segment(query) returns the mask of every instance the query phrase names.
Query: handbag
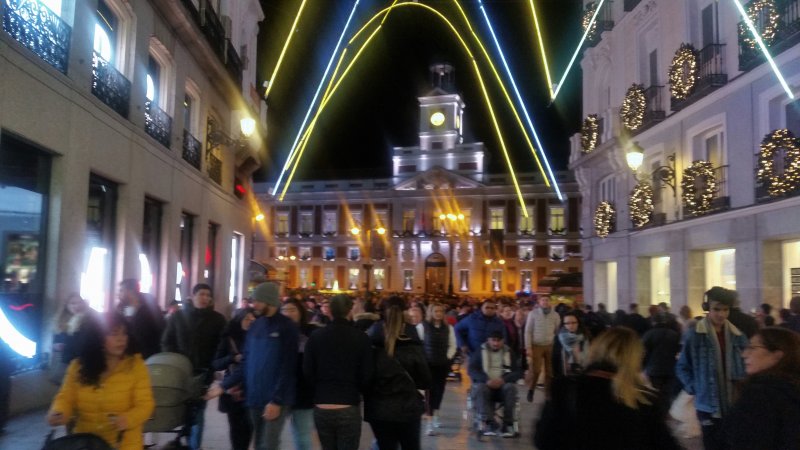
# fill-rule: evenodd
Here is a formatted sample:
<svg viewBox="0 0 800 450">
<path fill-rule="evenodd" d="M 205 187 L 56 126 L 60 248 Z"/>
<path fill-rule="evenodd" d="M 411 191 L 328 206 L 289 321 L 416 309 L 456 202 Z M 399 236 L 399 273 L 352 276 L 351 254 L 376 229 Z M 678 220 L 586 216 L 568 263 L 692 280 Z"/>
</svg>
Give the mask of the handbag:
<svg viewBox="0 0 800 450">
<path fill-rule="evenodd" d="M 41 450 L 116 450 L 99 436 L 89 433 L 82 433 L 70 434 L 54 439 L 55 429 L 53 429 L 47 436 L 44 444 Z M 123 432 L 119 432 L 116 444 L 117 449 L 122 441 Z"/>
</svg>

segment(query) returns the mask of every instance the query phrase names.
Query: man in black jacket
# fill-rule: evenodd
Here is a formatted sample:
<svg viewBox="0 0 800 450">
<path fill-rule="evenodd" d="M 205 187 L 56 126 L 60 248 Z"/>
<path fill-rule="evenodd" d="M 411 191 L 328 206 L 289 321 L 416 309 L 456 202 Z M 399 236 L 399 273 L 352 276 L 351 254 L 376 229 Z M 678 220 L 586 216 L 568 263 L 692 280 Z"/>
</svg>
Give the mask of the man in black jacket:
<svg viewBox="0 0 800 450">
<path fill-rule="evenodd" d="M 307 381 L 315 387 L 314 400 L 314 420 L 323 450 L 358 450 L 360 438 L 362 418 L 360 412 L 361 394 L 371 381 L 374 371 L 370 341 L 366 334 L 354 327 L 348 319 L 354 302 L 347 296 L 339 295 L 331 299 L 330 308 L 333 319 L 327 326 L 316 331 L 309 337 L 305 347 L 303 370 Z"/>
<path fill-rule="evenodd" d="M 136 352 L 140 353 L 145 360 L 150 356 L 161 351 L 159 340 L 164 329 L 164 321 L 158 306 L 148 300 L 140 291 L 139 281 L 135 279 L 124 279 L 119 284 L 118 296 L 119 302 L 117 308 L 119 312 L 125 316 L 128 322 L 132 340 Z"/>
<path fill-rule="evenodd" d="M 163 351 L 183 354 L 191 361 L 195 374 L 205 386 L 212 381 L 213 373 L 210 369 L 226 322 L 223 315 L 213 310 L 212 303 L 212 288 L 206 284 L 197 284 L 193 289 L 193 295 L 190 302 L 170 317 L 167 327 L 162 337 L 162 345 Z M 205 401 L 198 401 L 194 416 L 191 420 L 191 434 L 189 440 L 189 447 L 193 450 L 199 449 L 201 445 L 204 421 Z"/>
</svg>

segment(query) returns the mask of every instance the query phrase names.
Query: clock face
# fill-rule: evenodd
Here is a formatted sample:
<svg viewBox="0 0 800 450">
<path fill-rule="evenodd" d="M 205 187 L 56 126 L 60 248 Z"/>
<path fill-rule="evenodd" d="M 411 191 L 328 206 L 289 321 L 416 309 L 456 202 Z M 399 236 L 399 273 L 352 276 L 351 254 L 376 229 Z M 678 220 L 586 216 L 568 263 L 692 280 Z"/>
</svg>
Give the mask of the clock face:
<svg viewBox="0 0 800 450">
<path fill-rule="evenodd" d="M 445 115 L 441 112 L 434 112 L 430 117 L 430 121 L 433 126 L 437 126 L 437 127 L 443 124 L 445 120 Z"/>
</svg>

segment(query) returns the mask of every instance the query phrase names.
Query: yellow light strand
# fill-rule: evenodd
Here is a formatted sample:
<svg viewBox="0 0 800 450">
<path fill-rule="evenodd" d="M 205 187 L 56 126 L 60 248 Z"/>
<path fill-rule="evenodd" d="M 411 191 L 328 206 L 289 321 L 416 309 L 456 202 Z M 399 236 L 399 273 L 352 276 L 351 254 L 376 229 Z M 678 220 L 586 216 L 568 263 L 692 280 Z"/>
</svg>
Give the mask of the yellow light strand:
<svg viewBox="0 0 800 450">
<path fill-rule="evenodd" d="M 409 6 L 417 6 L 432 12 L 448 25 L 472 61 L 488 109 L 503 153 L 511 175 L 512 179 L 524 216 L 528 217 L 527 210 L 510 157 L 495 114 L 494 109 L 478 65 L 473 53 L 451 21 L 437 10 L 427 5 L 417 3 L 403 2 L 386 8 L 375 15 L 358 31 L 350 43 L 370 24 L 381 14 L 386 14 L 394 8 Z M 362 45 L 337 82 L 326 98 L 320 105 L 306 132 L 306 137 L 308 138 L 319 116 L 350 70 L 369 43 L 381 28 L 380 24 Z M 520 127 L 525 131 L 522 123 L 505 88 L 484 47 L 473 30 L 472 33 L 490 64 L 494 74 L 500 83 L 503 92 L 512 109 Z M 283 200 L 301 159 L 307 144 L 308 139 L 304 139 L 302 148 L 299 152 L 291 173 L 284 186 L 279 201 Z M 525 137 L 533 153 L 541 172 L 545 174 L 530 140 L 524 131 Z M 471 31 L 471 26 L 467 17 L 457 0 L 454 0 Z M 546 174 L 544 178 L 546 186 L 550 186 Z"/>
<path fill-rule="evenodd" d="M 303 0 L 293 23 L 286 41 L 267 86 L 264 97 L 268 97 L 270 91 L 275 83 L 277 74 L 288 48 L 293 36 L 295 33 L 297 25 L 307 2 L 307 0 Z"/>
<path fill-rule="evenodd" d="M 492 72 L 513 114 L 529 148 L 531 151 L 539 170 L 542 175 L 547 187 L 551 187 L 549 179 L 536 152 L 536 150 L 524 125 L 514 103 L 509 94 L 502 79 L 493 62 L 488 52 L 480 39 L 475 32 L 466 14 L 457 0 L 453 0 L 465 21 L 475 41 L 478 45 L 487 61 Z"/>
<path fill-rule="evenodd" d="M 537 38 L 542 60 L 548 85 L 548 89 L 550 93 L 551 101 L 554 97 L 553 83 L 551 78 L 550 71 L 546 55 L 545 47 L 543 41 L 543 37 L 541 32 L 537 14 L 536 9 L 534 4 L 534 0 L 530 0 L 530 5 L 534 21 Z"/>
</svg>

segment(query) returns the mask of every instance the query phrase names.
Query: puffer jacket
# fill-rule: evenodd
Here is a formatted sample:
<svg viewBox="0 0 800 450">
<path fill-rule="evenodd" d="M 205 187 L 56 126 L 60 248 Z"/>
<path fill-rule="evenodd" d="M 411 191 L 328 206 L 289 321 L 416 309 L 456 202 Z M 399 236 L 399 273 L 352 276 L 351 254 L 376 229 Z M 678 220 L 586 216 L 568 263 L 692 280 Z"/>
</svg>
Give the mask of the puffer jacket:
<svg viewBox="0 0 800 450">
<path fill-rule="evenodd" d="M 718 379 L 716 361 L 719 357 L 718 351 L 710 334 L 715 332 L 707 318 L 699 321 L 693 329 L 688 330 L 685 338 L 683 350 L 676 366 L 676 373 L 687 393 L 695 396 L 695 408 L 699 411 L 711 413 L 720 413 L 724 407 L 720 403 L 719 389 L 720 383 Z M 738 381 L 745 378 L 744 364 L 741 355 L 748 342 L 747 337 L 730 322 L 726 322 L 726 373 L 730 381 Z"/>
<path fill-rule="evenodd" d="M 116 448 L 118 433 L 110 424 L 109 415 L 125 416 L 129 427 L 123 434 L 119 450 L 138 450 L 143 449 L 142 426 L 152 415 L 154 408 L 154 402 L 149 374 L 141 356 L 137 354 L 124 358 L 98 386 L 81 384 L 79 374 L 80 364 L 78 359 L 73 360 L 67 370 L 63 383 L 52 404 L 50 411 L 59 412 L 68 418 L 76 417 L 74 433 L 91 433 L 97 435 Z"/>
<path fill-rule="evenodd" d="M 506 335 L 506 329 L 501 320 L 496 316 L 489 317 L 484 315 L 482 311 L 478 310 L 456 324 L 455 330 L 458 346 L 461 347 L 467 346 L 470 352 L 477 351 L 483 343 L 487 340 L 490 333 L 496 331 L 503 333 L 504 339 Z"/>
<path fill-rule="evenodd" d="M 366 422 L 379 421 L 406 422 L 418 419 L 424 411 L 424 401 L 422 395 L 417 391 L 430 388 L 431 376 L 421 343 L 417 340 L 407 338 L 398 340 L 395 345 L 395 354 L 392 359 L 381 345 L 373 348 L 374 354 L 375 370 L 372 383 L 364 397 L 364 417 Z"/>
</svg>

